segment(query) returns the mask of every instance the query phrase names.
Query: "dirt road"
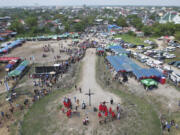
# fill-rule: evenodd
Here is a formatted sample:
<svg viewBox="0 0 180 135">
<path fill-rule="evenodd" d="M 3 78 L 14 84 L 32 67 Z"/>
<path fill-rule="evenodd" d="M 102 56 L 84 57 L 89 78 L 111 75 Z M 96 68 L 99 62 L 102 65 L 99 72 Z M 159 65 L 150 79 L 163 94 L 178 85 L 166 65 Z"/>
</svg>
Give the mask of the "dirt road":
<svg viewBox="0 0 180 135">
<path fill-rule="evenodd" d="M 87 95 L 85 95 L 85 93 L 89 93 L 89 88 L 93 94 L 94 93 L 91 98 L 91 102 L 92 106 L 96 106 L 96 108 L 99 104 L 99 103 L 104 101 L 109 102 L 112 97 L 115 103 L 117 103 L 121 102 L 120 98 L 113 94 L 105 91 L 97 84 L 96 79 L 96 53 L 95 55 L 96 50 L 94 49 L 89 49 L 86 51 L 86 55 L 84 59 L 83 60 L 84 66 L 83 64 L 82 73 L 82 79 L 80 83 L 78 84 L 78 88 L 81 87 L 82 91 L 82 93 L 79 92 L 79 88 L 78 90 L 74 92 L 69 95 L 67 95 L 71 97 L 71 98 L 75 97 L 81 101 L 83 101 L 88 104 L 89 104 L 89 99 Z"/>
<path fill-rule="evenodd" d="M 158 45 L 158 49 L 157 47 L 158 50 L 163 49 L 167 46 L 165 44 L 162 40 L 158 40 L 156 39 L 155 41 Z"/>
<path fill-rule="evenodd" d="M 77 131 L 77 134 L 84 134 L 88 135 L 97 134 L 96 132 L 102 132 L 103 135 L 106 130 L 106 132 L 110 132 L 112 130 L 108 129 L 98 130 L 99 122 L 99 120 L 96 112 L 92 111 L 94 107 L 98 108 L 99 104 L 104 101 L 109 102 L 106 104 L 108 108 L 110 105 L 109 101 L 112 97 L 114 101 L 114 104 L 112 105 L 111 106 L 113 110 L 115 110 L 118 103 L 121 103 L 121 99 L 117 96 L 113 94 L 103 90 L 96 81 L 96 53 L 95 55 L 96 50 L 94 49 L 88 49 L 85 56 L 83 60 L 82 75 L 82 77 L 80 83 L 76 86 L 81 87 L 82 91 L 82 93 L 80 93 L 79 89 L 78 89 L 71 93 L 64 96 L 71 98 L 72 103 L 74 108 L 75 103 L 74 98 L 79 99 L 80 103 L 80 108 L 77 110 L 81 113 L 79 117 L 72 117 L 71 119 L 67 119 L 62 112 L 59 112 L 59 117 L 61 117 L 61 121 L 57 122 L 58 127 L 60 127 L 61 133 L 66 134 L 76 133 Z M 83 119 L 88 116 L 89 117 L 90 123 L 87 127 L 82 125 L 82 119 Z M 89 88 L 93 94 L 94 93 L 91 98 L 91 106 L 88 105 L 89 103 L 89 97 L 85 94 L 89 92 Z M 81 109 L 81 105 L 83 101 L 86 103 L 87 107 L 87 109 L 83 110 Z M 61 98 L 61 102 L 63 102 L 63 98 Z M 56 104 L 55 101 L 54 104 Z"/>
<path fill-rule="evenodd" d="M 129 90 L 130 90 L 134 93 L 135 93 L 140 96 L 145 95 L 143 94 L 148 95 L 150 95 L 154 97 L 156 97 L 157 101 L 160 101 L 165 107 L 166 105 L 166 107 L 171 109 L 171 111 L 177 111 L 179 108 L 178 103 L 180 100 L 180 92 L 178 91 L 173 87 L 168 84 L 162 85 L 158 85 L 158 89 L 153 90 L 149 92 L 146 91 L 140 83 L 137 83 L 137 81 L 135 79 L 131 78 L 129 79 L 129 83 L 125 84 L 128 86 Z"/>
</svg>

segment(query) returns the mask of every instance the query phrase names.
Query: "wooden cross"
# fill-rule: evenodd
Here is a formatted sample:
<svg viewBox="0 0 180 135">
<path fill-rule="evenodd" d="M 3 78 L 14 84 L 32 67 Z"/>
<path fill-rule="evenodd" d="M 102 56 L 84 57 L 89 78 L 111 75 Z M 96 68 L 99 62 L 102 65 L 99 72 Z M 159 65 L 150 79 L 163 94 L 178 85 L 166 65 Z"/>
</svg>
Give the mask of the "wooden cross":
<svg viewBox="0 0 180 135">
<path fill-rule="evenodd" d="M 95 94 L 90 92 L 92 91 L 89 89 L 89 93 L 86 93 L 84 94 L 89 96 L 89 106 L 91 106 L 91 95 L 93 95 Z"/>
<path fill-rule="evenodd" d="M 100 102 L 101 104 L 105 103 L 105 104 L 110 102 L 103 101 L 105 102 Z"/>
</svg>

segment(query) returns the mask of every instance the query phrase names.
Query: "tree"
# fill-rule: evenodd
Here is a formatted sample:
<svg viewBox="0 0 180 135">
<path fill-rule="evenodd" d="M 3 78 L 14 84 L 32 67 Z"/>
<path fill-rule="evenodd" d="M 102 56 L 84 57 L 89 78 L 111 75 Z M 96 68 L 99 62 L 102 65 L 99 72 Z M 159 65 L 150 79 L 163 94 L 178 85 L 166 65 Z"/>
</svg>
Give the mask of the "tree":
<svg viewBox="0 0 180 135">
<path fill-rule="evenodd" d="M 158 36 L 173 35 L 174 35 L 175 32 L 178 31 L 178 26 L 176 31 L 176 25 L 174 23 L 170 23 L 162 24 L 156 23 L 150 28 L 152 28 L 153 34 L 153 35 Z"/>
<path fill-rule="evenodd" d="M 60 29 L 58 27 L 55 29 L 55 33 L 58 34 L 60 33 Z"/>
<path fill-rule="evenodd" d="M 145 26 L 142 28 L 142 32 L 143 31 L 145 36 L 150 36 L 152 34 L 152 30 L 151 27 L 147 26 Z"/>
<path fill-rule="evenodd" d="M 116 23 L 118 26 L 127 27 L 128 25 L 125 18 L 119 17 L 116 22 Z"/>
<path fill-rule="evenodd" d="M 153 15 L 150 15 L 149 19 L 151 19 L 155 21 L 156 19 L 156 14 L 151 14 Z"/>
<path fill-rule="evenodd" d="M 180 40 L 180 31 L 177 31 L 175 34 L 175 36 L 176 40 Z"/>
<path fill-rule="evenodd" d="M 127 34 L 131 36 L 136 36 L 136 34 L 132 31 L 128 31 Z"/>
<path fill-rule="evenodd" d="M 65 25 L 64 31 L 65 29 L 65 32 L 69 32 L 70 30 L 70 26 L 67 22 Z"/>
<path fill-rule="evenodd" d="M 18 33 L 19 34 L 20 34 L 24 33 L 25 29 L 23 24 L 20 23 L 19 20 L 16 20 L 13 22 L 12 23 L 9 28 L 9 29 Z"/>
<path fill-rule="evenodd" d="M 136 15 L 130 15 L 126 17 L 128 18 L 126 19 L 128 19 L 130 24 L 136 28 L 138 29 L 136 30 L 141 30 L 143 26 L 141 18 L 140 18 Z"/>
<path fill-rule="evenodd" d="M 84 31 L 85 28 L 83 23 L 81 22 L 77 23 L 75 23 L 73 27 L 75 32 L 80 32 Z"/>
<path fill-rule="evenodd" d="M 113 23 L 113 18 L 109 18 L 108 21 L 109 24 L 113 24 L 114 22 Z"/>
<path fill-rule="evenodd" d="M 30 28 L 33 27 L 37 27 L 38 21 L 37 23 L 37 18 L 35 17 L 28 17 L 25 21 L 27 26 Z"/>
</svg>

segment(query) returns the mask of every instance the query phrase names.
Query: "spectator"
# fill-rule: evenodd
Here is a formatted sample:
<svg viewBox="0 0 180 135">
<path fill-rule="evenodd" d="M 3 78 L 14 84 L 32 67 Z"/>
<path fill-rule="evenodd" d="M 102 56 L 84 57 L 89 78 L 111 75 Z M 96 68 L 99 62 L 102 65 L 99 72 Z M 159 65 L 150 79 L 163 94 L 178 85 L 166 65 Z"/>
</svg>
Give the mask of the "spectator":
<svg viewBox="0 0 180 135">
<path fill-rule="evenodd" d="M 1 115 L 4 119 L 4 113 L 5 112 L 1 111 Z"/>
<path fill-rule="evenodd" d="M 169 133 L 170 131 L 171 125 L 169 124 L 167 124 L 166 127 L 168 131 Z"/>
</svg>

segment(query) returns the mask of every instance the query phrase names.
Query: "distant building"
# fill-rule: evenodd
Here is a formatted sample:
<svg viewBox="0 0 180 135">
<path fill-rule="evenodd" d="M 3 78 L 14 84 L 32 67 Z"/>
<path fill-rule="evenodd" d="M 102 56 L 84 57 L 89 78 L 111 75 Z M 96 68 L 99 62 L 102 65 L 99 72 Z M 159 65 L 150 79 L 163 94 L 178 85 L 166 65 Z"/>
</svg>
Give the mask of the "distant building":
<svg viewBox="0 0 180 135">
<path fill-rule="evenodd" d="M 0 21 L 7 21 L 11 20 L 11 17 L 7 16 L 3 17 L 0 17 Z"/>
<path fill-rule="evenodd" d="M 180 24 L 180 17 L 178 13 L 174 12 L 167 12 L 164 16 L 163 15 L 159 21 L 159 23 L 163 23 L 162 24 L 169 22 L 174 22 L 176 24 Z"/>
<path fill-rule="evenodd" d="M 15 36 L 17 33 L 18 32 L 9 31 L 11 30 L 8 30 L 4 31 L 0 31 L 0 37 L 4 39 L 10 38 Z"/>
<path fill-rule="evenodd" d="M 105 20 L 101 19 L 96 19 L 95 22 L 95 24 L 103 24 L 103 21 Z"/>
<path fill-rule="evenodd" d="M 135 33 L 137 37 L 144 37 L 144 32 L 140 31 L 136 31 Z"/>
<path fill-rule="evenodd" d="M 82 21 L 80 19 L 76 19 L 72 21 L 75 23 L 78 23 Z"/>
</svg>

